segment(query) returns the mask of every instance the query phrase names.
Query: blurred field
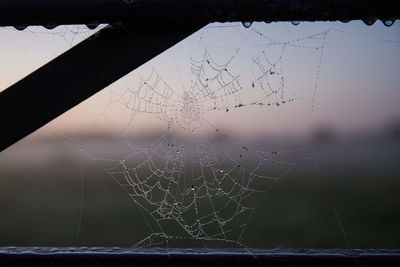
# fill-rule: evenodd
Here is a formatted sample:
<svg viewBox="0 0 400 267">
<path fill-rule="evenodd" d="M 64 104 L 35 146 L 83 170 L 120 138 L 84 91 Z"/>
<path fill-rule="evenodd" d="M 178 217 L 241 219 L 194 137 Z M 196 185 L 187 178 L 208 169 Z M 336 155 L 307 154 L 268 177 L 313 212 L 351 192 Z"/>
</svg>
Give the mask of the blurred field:
<svg viewBox="0 0 400 267">
<path fill-rule="evenodd" d="M 242 243 L 252 248 L 274 248 L 279 247 L 302 248 L 400 248 L 400 165 L 400 142 L 398 138 L 358 138 L 352 139 L 323 141 L 313 145 L 311 160 L 304 161 L 275 184 L 258 205 L 248 224 Z M 81 155 L 78 149 L 55 142 L 35 142 L 25 140 L 19 145 L 4 152 L 0 159 L 0 246 L 131 246 L 151 234 L 139 209 L 112 179 L 97 165 Z M 201 243 L 178 240 L 172 240 L 170 246 L 203 246 Z M 233 244 L 207 244 L 207 246 L 227 247 Z M 24 155 L 16 156 L 22 151 Z M 43 152 L 47 156 L 39 156 Z"/>
</svg>

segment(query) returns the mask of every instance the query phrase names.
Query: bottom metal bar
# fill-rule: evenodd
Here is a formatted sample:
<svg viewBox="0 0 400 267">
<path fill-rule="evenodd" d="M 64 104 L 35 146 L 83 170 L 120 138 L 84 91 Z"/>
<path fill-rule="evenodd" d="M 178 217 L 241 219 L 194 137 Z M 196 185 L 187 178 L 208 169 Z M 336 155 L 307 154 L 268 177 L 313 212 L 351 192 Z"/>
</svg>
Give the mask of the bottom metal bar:
<svg viewBox="0 0 400 267">
<path fill-rule="evenodd" d="M 218 249 L 162 249 L 110 248 L 38 248 L 16 247 L 0 247 L 0 266 L 72 266 L 76 267 L 81 266 L 197 266 L 255 266 L 381 266 L 400 266 L 400 250 L 362 250 L 354 249 L 348 250 L 326 249 L 274 249 L 270 250 Z"/>
</svg>

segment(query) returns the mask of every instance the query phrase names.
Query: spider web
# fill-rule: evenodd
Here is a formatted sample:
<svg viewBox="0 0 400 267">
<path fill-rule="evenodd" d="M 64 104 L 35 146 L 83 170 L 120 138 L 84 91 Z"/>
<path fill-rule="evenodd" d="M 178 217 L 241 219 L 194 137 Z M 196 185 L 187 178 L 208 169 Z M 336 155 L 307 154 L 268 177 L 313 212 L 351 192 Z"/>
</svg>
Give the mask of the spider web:
<svg viewBox="0 0 400 267">
<path fill-rule="evenodd" d="M 128 111 L 129 117 L 125 126 L 120 132 L 120 138 L 127 151 L 124 155 L 109 157 L 97 156 L 84 150 L 86 155 L 96 162 L 111 178 L 115 180 L 141 210 L 150 232 L 148 236 L 134 245 L 142 247 L 171 247 L 176 242 L 187 240 L 199 242 L 199 245 L 207 247 L 216 242 L 236 247 L 245 247 L 243 239 L 251 217 L 260 202 L 270 189 L 302 160 L 307 159 L 309 148 L 272 151 L 265 147 L 259 147 L 239 141 L 214 125 L 208 118 L 213 114 L 256 106 L 260 108 L 277 107 L 300 99 L 289 87 L 286 82 L 284 57 L 288 48 L 305 49 L 312 50 L 317 56 L 317 60 L 314 85 L 310 90 L 309 103 L 313 104 L 315 97 L 326 38 L 329 30 L 287 41 L 275 41 L 260 31 L 253 28 L 249 28 L 249 33 L 262 39 L 262 48 L 259 54 L 248 62 L 251 74 L 250 83 L 235 72 L 235 61 L 241 52 L 240 48 L 226 48 L 228 56 L 222 57 L 215 54 L 213 47 L 202 42 L 207 30 L 223 29 L 232 27 L 241 34 L 240 25 L 229 26 L 213 25 L 203 28 L 197 41 L 202 47 L 200 56 L 189 56 L 190 64 L 191 82 L 179 88 L 170 85 L 154 67 L 147 76 L 140 78 L 137 86 L 129 86 L 122 93 L 112 92 L 110 103 L 116 103 Z M 131 132 L 135 130 L 135 119 L 144 114 L 157 119 L 165 125 L 165 132 L 149 143 L 141 144 L 130 138 Z M 191 138 L 183 138 L 183 133 Z"/>
</svg>

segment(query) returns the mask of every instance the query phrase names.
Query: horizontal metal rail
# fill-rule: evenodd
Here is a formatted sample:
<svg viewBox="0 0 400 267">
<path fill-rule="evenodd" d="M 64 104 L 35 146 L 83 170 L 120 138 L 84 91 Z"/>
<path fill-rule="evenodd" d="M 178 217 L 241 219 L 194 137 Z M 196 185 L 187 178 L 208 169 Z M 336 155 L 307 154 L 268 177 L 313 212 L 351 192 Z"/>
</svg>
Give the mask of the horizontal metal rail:
<svg viewBox="0 0 400 267">
<path fill-rule="evenodd" d="M 98 267 L 105 266 L 207 266 L 228 266 L 232 267 L 253 266 L 336 266 L 379 266 L 400 266 L 400 250 L 327 250 L 305 249 L 274 249 L 270 250 L 216 249 L 138 249 L 132 248 L 128 249 L 116 248 L 26 248 L 22 247 L 14 248 L 0 248 L 0 266 L 55 266 L 59 267 L 68 266 L 94 266 Z"/>
<path fill-rule="evenodd" d="M 308 21 L 346 20 L 362 19 L 368 21 L 372 19 L 379 19 L 386 20 L 400 17 L 400 9 L 397 1 L 389 0 L 17 0 L 0 0 L 0 26 L 13 26 L 24 27 L 30 25 L 43 25 L 50 28 L 62 24 L 80 24 L 95 25 L 99 23 L 115 23 L 124 22 L 137 23 L 138 28 L 150 23 L 189 22 L 197 22 L 201 23 L 239 21 Z"/>
</svg>

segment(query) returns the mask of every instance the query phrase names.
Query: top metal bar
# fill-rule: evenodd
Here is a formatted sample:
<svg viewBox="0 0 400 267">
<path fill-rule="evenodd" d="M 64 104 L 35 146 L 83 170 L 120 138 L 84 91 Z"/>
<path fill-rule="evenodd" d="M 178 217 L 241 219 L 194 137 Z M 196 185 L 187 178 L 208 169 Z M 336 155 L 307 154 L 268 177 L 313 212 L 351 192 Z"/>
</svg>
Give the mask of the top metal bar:
<svg viewBox="0 0 400 267">
<path fill-rule="evenodd" d="M 17 0 L 0 0 L 0 26 L 16 26 L 21 27 L 33 25 L 42 25 L 49 28 L 64 24 L 80 24 L 95 25 L 101 23 L 115 23 L 128 22 L 140 25 L 161 22 L 165 23 L 171 22 L 198 22 L 202 23 L 217 22 L 242 21 L 327 21 L 338 20 L 345 21 L 359 19 L 370 21 L 374 19 L 395 19 L 400 17 L 400 9 L 397 1 L 389 0 Z"/>
</svg>

